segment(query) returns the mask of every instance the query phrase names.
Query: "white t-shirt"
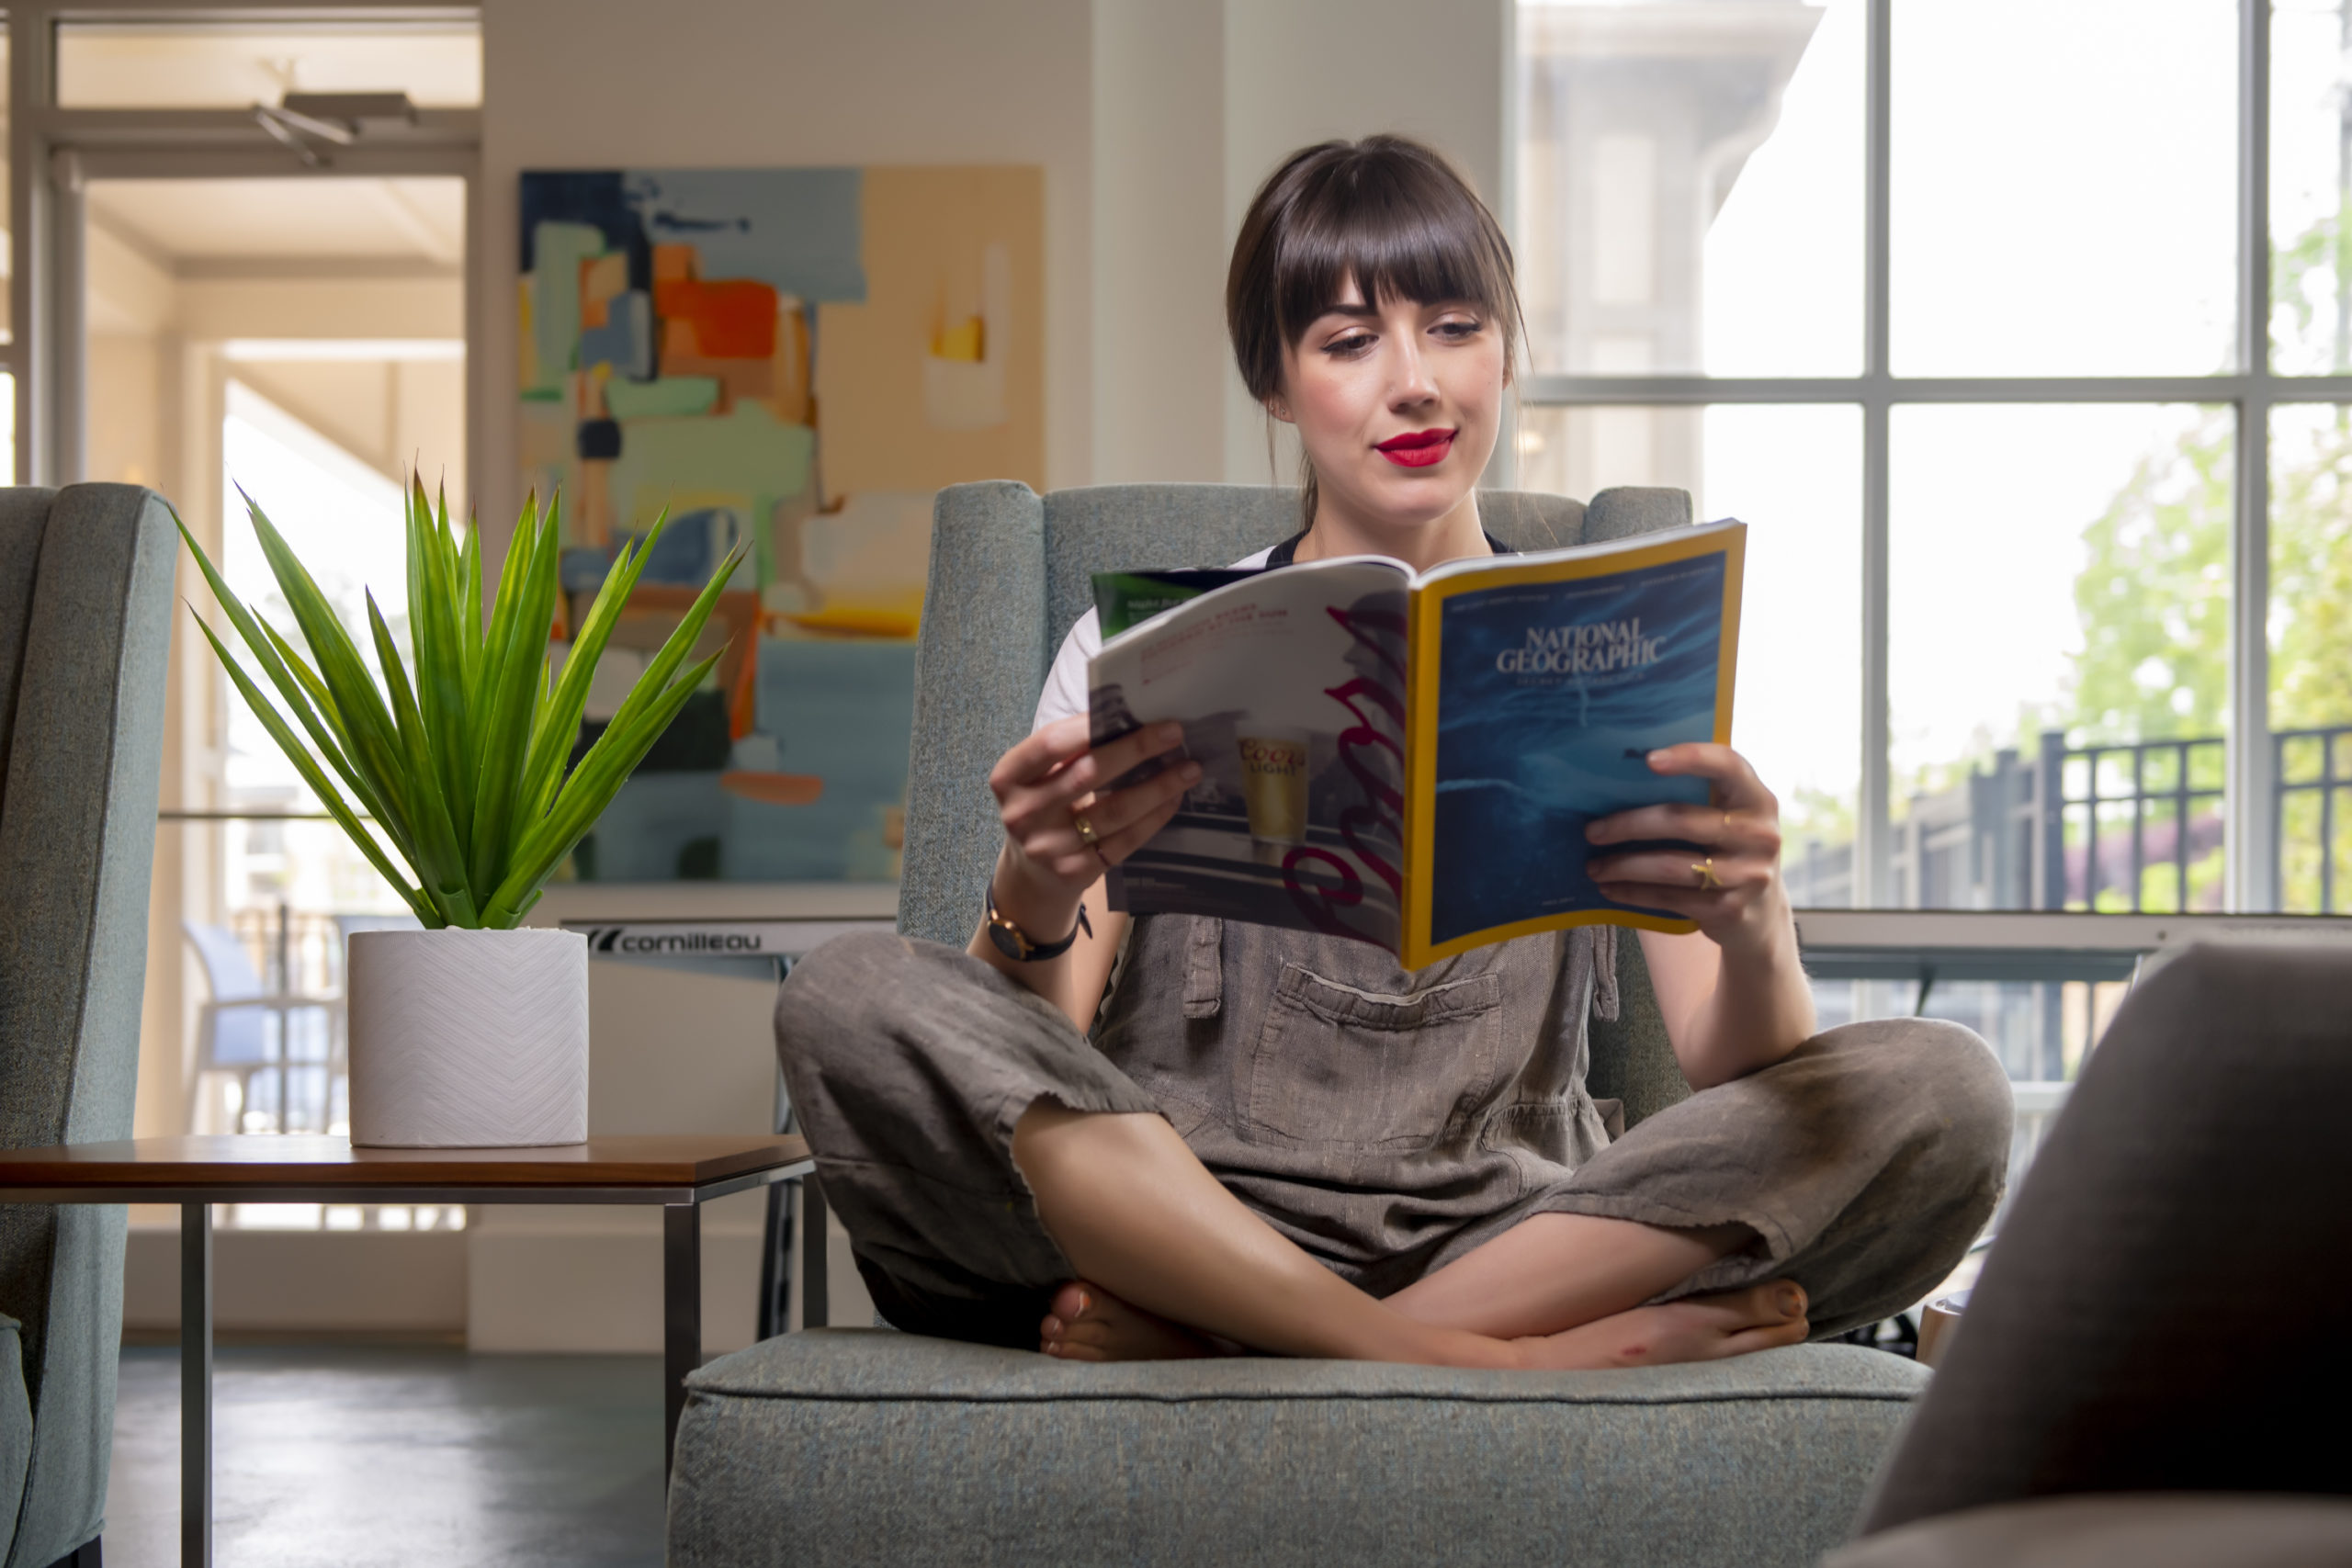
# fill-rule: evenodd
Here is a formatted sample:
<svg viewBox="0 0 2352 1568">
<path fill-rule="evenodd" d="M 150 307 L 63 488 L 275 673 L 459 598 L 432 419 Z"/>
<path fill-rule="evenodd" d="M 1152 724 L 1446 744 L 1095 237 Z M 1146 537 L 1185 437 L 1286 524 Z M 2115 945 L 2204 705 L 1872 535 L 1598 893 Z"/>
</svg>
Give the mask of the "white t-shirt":
<svg viewBox="0 0 2352 1568">
<path fill-rule="evenodd" d="M 1091 607 L 1069 630 L 1048 672 L 1035 711 L 1032 732 L 1056 720 L 1089 712 L 1088 662 L 1100 650 L 1102 643 L 1097 612 Z M 1275 547 L 1269 547 L 1232 563 L 1231 570 L 1264 568 Z"/>
</svg>

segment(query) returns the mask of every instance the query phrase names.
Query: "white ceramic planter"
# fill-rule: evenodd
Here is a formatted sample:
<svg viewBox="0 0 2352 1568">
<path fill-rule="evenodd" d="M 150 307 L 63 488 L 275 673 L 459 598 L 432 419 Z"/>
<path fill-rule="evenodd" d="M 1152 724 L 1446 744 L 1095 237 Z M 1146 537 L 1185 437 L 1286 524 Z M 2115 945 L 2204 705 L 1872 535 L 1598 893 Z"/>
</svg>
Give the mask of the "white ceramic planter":
<svg viewBox="0 0 2352 1568">
<path fill-rule="evenodd" d="M 346 991 L 350 1123 L 355 1145 L 456 1148 L 579 1144 L 586 1138 L 589 1056 L 587 946 L 581 933 L 543 930 L 482 931 L 362 931 L 350 937 Z"/>
</svg>

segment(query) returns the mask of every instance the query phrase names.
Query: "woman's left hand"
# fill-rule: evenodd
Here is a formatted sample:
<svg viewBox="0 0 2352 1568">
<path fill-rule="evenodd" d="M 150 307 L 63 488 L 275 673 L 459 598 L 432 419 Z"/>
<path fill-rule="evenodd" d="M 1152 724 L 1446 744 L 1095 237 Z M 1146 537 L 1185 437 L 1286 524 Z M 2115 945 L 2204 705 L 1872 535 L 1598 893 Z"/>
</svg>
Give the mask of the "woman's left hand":
<svg viewBox="0 0 2352 1568">
<path fill-rule="evenodd" d="M 1696 921 L 1703 934 L 1726 950 L 1772 948 L 1790 919 L 1780 875 L 1781 839 L 1777 800 L 1744 758 L 1726 745 L 1685 743 L 1653 750 L 1647 762 L 1657 774 L 1706 777 L 1711 783 L 1713 805 L 1662 804 L 1618 813 L 1589 823 L 1586 835 L 1598 851 L 1588 870 L 1605 896 L 1617 902 L 1673 912 Z M 1614 854 L 1604 852 L 1610 844 L 1676 839 L 1703 847 L 1696 851 L 1652 848 Z"/>
</svg>

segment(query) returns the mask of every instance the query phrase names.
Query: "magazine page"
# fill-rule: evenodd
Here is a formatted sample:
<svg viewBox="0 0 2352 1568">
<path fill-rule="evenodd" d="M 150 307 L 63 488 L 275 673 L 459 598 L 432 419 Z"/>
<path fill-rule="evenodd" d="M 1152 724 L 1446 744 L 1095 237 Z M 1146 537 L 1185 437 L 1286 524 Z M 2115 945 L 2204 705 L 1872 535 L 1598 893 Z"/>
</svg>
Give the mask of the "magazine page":
<svg viewBox="0 0 2352 1568">
<path fill-rule="evenodd" d="M 1173 819 L 1110 875 L 1111 907 L 1136 914 L 1193 913 L 1353 937 L 1394 949 L 1400 934 L 1408 570 L 1398 562 L 1351 557 L 1262 572 L 1184 603 L 1110 640 L 1090 664 L 1091 737 L 1098 746 L 1141 725 L 1176 719 L 1185 728 L 1185 753 L 1204 770 Z"/>
<path fill-rule="evenodd" d="M 1745 525 L 1731 522 L 1595 548 L 1547 553 L 1485 570 L 1435 573 L 1414 603 L 1414 658 L 1418 682 L 1412 800 L 1413 904 L 1403 956 L 1408 966 L 1528 932 L 1601 920 L 1677 932 L 1696 928 L 1673 914 L 1612 903 L 1587 874 L 1586 825 L 1595 818 L 1665 800 L 1707 801 L 1706 781 L 1656 775 L 1645 761 L 1654 748 L 1690 740 L 1729 741 Z"/>
</svg>

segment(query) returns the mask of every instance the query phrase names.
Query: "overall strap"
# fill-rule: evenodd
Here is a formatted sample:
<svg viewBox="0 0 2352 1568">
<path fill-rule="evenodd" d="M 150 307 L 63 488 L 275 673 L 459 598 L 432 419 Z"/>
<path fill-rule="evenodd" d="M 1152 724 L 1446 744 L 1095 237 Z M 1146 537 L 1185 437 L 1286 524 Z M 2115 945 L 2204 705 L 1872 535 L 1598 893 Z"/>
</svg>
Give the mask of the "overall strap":
<svg viewBox="0 0 2352 1568">
<path fill-rule="evenodd" d="M 1274 547 L 1266 560 L 1264 570 L 1272 570 L 1295 564 L 1295 551 L 1306 536 L 1306 531 L 1301 531 Z M 1496 538 L 1488 532 L 1485 536 L 1491 551 L 1498 556 L 1518 553 L 1515 549 Z"/>
</svg>

